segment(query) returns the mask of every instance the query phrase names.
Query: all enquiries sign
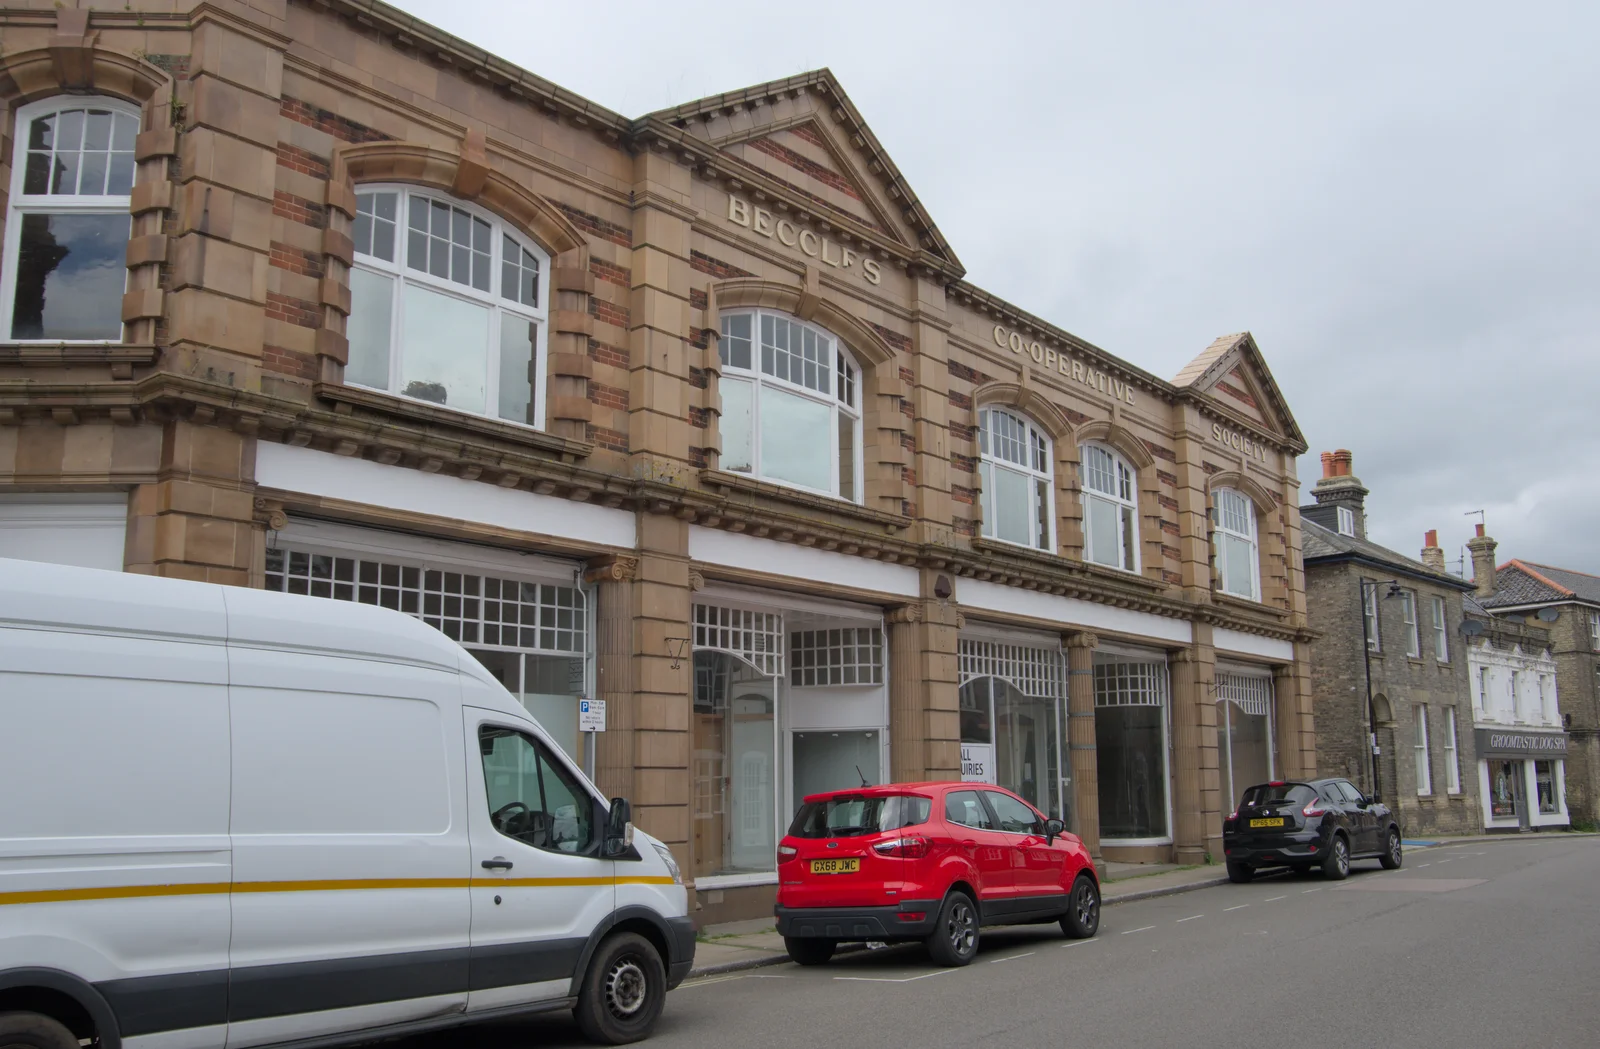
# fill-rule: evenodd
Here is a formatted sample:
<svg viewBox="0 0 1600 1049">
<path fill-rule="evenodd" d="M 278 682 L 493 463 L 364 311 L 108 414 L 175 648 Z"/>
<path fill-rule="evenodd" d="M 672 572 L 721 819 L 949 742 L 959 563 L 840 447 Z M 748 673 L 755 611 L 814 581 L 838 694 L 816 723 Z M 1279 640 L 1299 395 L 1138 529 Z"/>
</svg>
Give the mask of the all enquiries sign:
<svg viewBox="0 0 1600 1049">
<path fill-rule="evenodd" d="M 962 743 L 961 748 L 961 778 L 963 782 L 974 782 L 992 784 L 996 783 L 994 765 L 993 745 Z"/>
</svg>

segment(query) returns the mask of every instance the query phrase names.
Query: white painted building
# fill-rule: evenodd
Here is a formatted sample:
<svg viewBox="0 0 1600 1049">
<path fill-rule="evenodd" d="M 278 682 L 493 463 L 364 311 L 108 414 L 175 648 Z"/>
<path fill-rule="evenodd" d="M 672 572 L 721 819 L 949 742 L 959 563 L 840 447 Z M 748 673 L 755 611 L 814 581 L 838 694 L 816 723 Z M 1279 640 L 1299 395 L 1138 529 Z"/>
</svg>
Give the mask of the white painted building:
<svg viewBox="0 0 1600 1049">
<path fill-rule="evenodd" d="M 1569 825 L 1565 786 L 1566 733 L 1557 695 L 1557 664 L 1551 653 L 1544 630 L 1480 613 L 1469 604 L 1469 623 L 1478 623 L 1482 630 L 1469 638 L 1468 651 L 1477 762 L 1484 827 L 1488 830 L 1520 830 Z"/>
</svg>

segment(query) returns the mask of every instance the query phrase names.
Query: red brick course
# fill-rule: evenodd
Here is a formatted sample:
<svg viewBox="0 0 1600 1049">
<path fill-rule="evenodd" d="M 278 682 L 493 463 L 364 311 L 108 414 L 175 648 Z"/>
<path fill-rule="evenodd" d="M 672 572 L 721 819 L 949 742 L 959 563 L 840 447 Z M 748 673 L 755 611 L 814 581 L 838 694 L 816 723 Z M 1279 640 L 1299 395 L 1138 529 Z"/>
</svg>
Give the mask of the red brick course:
<svg viewBox="0 0 1600 1049">
<path fill-rule="evenodd" d="M 689 297 L 689 303 L 692 309 L 699 309 L 704 310 L 708 305 L 708 297 L 705 291 L 698 289 L 691 289 Z"/>
<path fill-rule="evenodd" d="M 949 404 L 953 407 L 963 410 L 970 410 L 972 406 L 972 400 L 970 395 L 961 393 L 954 391 L 950 391 L 948 395 Z"/>
<path fill-rule="evenodd" d="M 626 287 L 631 287 L 631 270 L 591 258 L 589 270 L 598 280 Z"/>
<path fill-rule="evenodd" d="M 708 427 L 709 421 L 709 414 L 708 410 L 700 407 L 690 406 L 688 410 L 688 421 L 691 426 L 700 429 L 704 429 Z"/>
<path fill-rule="evenodd" d="M 325 268 L 324 256 L 320 253 L 307 251 L 283 242 L 271 241 L 269 261 L 272 266 L 294 273 L 319 279 L 324 276 Z"/>
<path fill-rule="evenodd" d="M 1156 444 L 1148 440 L 1143 440 L 1142 442 L 1150 453 L 1156 458 L 1175 463 L 1178 462 L 1175 451 Z"/>
<path fill-rule="evenodd" d="M 330 177 L 331 163 L 327 158 L 290 144 L 280 142 L 277 146 L 277 165 L 290 169 L 315 178 L 326 180 Z"/>
<path fill-rule="evenodd" d="M 267 317 L 280 320 L 303 327 L 315 329 L 321 327 L 324 311 L 319 303 L 268 291 L 265 313 Z"/>
<path fill-rule="evenodd" d="M 630 324 L 630 310 L 625 306 L 608 302 L 595 297 L 591 297 L 590 304 L 590 312 L 597 320 L 626 330 Z"/>
<path fill-rule="evenodd" d="M 392 137 L 327 110 L 316 107 L 300 100 L 285 96 L 280 102 L 280 114 L 287 118 L 322 131 L 343 141 L 353 143 L 391 140 Z"/>
<path fill-rule="evenodd" d="M 749 142 L 750 147 L 775 158 L 813 179 L 839 191 L 856 200 L 862 199 L 859 190 L 849 179 L 799 153 L 768 138 L 760 138 Z"/>
<path fill-rule="evenodd" d="M 814 124 L 809 122 L 787 129 L 790 133 L 808 143 L 827 149 L 827 144 L 821 133 Z"/>
<path fill-rule="evenodd" d="M 279 191 L 274 193 L 273 212 L 277 216 L 316 228 L 325 228 L 327 219 L 325 206 L 298 196 Z"/>
<path fill-rule="evenodd" d="M 1178 482 L 1176 476 L 1167 472 L 1157 470 L 1157 476 L 1158 482 L 1171 487 L 1176 487 Z"/>
<path fill-rule="evenodd" d="M 726 279 L 737 277 L 752 276 L 750 272 L 695 250 L 691 250 L 691 268 L 719 279 Z"/>
<path fill-rule="evenodd" d="M 958 503 L 972 505 L 976 503 L 978 494 L 975 489 L 957 485 L 951 485 L 950 492 L 952 500 Z"/>
<path fill-rule="evenodd" d="M 318 375 L 318 369 L 314 358 L 294 352 L 285 348 L 264 344 L 261 359 L 263 367 L 268 371 L 315 381 Z"/>
<path fill-rule="evenodd" d="M 898 352 L 909 353 L 913 346 L 913 341 L 910 337 L 880 325 L 874 323 L 872 326 L 876 332 Z"/>
<path fill-rule="evenodd" d="M 626 247 L 632 247 L 631 229 L 608 221 L 566 204 L 555 202 L 556 207 L 562 211 L 578 228 L 599 238 Z"/>
<path fill-rule="evenodd" d="M 629 394 L 627 390 L 607 385 L 590 380 L 588 384 L 588 398 L 591 402 L 602 406 L 625 411 L 629 409 Z"/>
<path fill-rule="evenodd" d="M 606 364 L 622 369 L 628 369 L 631 363 L 631 359 L 628 351 L 598 341 L 590 338 L 587 344 L 587 351 L 590 358 L 598 363 Z"/>
<path fill-rule="evenodd" d="M 953 470 L 970 474 L 976 472 L 978 464 L 977 458 L 954 452 L 950 452 L 950 465 Z"/>
<path fill-rule="evenodd" d="M 588 439 L 595 444 L 613 451 L 628 452 L 628 436 L 624 433 L 595 425 L 591 423 L 587 425 Z"/>
</svg>

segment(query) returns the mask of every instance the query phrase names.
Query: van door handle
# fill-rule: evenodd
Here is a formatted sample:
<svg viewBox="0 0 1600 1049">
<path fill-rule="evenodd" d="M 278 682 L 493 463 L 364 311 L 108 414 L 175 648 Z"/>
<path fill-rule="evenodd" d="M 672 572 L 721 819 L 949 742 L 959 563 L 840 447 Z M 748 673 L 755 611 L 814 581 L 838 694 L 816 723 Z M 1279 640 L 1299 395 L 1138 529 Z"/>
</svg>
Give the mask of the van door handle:
<svg viewBox="0 0 1600 1049">
<path fill-rule="evenodd" d="M 513 867 L 513 863 L 503 857 L 497 857 L 481 862 L 481 867 L 485 869 L 492 870 L 498 869 L 503 870 L 508 870 Z"/>
</svg>

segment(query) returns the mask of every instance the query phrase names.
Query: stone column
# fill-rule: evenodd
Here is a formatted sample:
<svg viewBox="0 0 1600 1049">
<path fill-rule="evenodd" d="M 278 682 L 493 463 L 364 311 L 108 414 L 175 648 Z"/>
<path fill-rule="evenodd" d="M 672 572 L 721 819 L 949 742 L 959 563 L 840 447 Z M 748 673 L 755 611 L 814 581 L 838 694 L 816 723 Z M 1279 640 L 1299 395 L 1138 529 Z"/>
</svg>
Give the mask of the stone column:
<svg viewBox="0 0 1600 1049">
<path fill-rule="evenodd" d="M 926 725 L 923 716 L 924 691 L 920 666 L 923 647 L 923 608 L 921 604 L 908 604 L 891 610 L 886 617 L 888 634 L 890 713 L 890 777 L 892 782 L 914 782 L 927 778 Z"/>
<path fill-rule="evenodd" d="M 1093 653 L 1099 641 L 1095 634 L 1078 632 L 1066 636 L 1068 663 L 1068 739 L 1073 782 L 1073 804 L 1076 826 L 1071 829 L 1084 841 L 1098 869 L 1104 869 L 1100 845 L 1098 778 L 1093 677 Z"/>
<path fill-rule="evenodd" d="M 688 525 L 680 519 L 659 514 L 639 513 L 639 557 L 629 609 L 633 622 L 633 643 L 631 713 L 634 757 L 633 808 L 637 825 L 669 844 L 686 875 L 694 869 L 691 854 L 691 656 L 686 650 L 675 660 L 671 639 L 689 639 L 693 578 L 687 554 Z"/>
<path fill-rule="evenodd" d="M 633 582 L 639 566 L 638 558 L 609 556 L 592 563 L 585 580 L 595 586 L 596 605 L 595 628 L 596 676 L 595 697 L 606 702 L 607 722 L 605 732 L 597 734 L 595 744 L 595 781 L 609 797 L 623 797 L 635 802 L 645 800 L 635 797 L 634 701 L 634 655 Z"/>
<path fill-rule="evenodd" d="M 1274 774 L 1281 779 L 1305 777 L 1309 772 L 1301 766 L 1300 725 L 1297 678 L 1293 665 L 1281 665 L 1273 668 L 1274 695 Z"/>
<path fill-rule="evenodd" d="M 1213 699 L 1200 681 L 1201 666 L 1193 649 L 1183 648 L 1169 653 L 1172 679 L 1173 789 L 1174 842 L 1177 862 L 1181 864 L 1197 864 L 1205 861 L 1201 757 L 1201 720 L 1203 704 L 1213 703 Z"/>
</svg>

